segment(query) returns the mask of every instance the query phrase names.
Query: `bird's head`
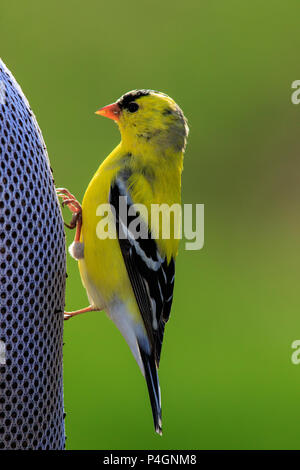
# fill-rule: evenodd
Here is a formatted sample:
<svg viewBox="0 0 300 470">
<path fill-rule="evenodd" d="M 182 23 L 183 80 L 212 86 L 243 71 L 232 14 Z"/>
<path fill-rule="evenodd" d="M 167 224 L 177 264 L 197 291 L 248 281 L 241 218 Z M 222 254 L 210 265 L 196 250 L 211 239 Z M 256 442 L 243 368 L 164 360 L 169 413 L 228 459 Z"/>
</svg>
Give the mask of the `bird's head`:
<svg viewBox="0 0 300 470">
<path fill-rule="evenodd" d="M 161 149 L 171 149 L 177 152 L 184 150 L 189 129 L 188 128 L 187 121 L 180 107 L 168 96 L 162 93 L 151 90 L 134 90 L 125 94 L 114 103 L 104 107 L 95 113 L 112 119 L 117 122 L 121 133 L 122 141 L 127 143 L 131 146 L 137 146 L 145 144 L 157 146 Z"/>
</svg>

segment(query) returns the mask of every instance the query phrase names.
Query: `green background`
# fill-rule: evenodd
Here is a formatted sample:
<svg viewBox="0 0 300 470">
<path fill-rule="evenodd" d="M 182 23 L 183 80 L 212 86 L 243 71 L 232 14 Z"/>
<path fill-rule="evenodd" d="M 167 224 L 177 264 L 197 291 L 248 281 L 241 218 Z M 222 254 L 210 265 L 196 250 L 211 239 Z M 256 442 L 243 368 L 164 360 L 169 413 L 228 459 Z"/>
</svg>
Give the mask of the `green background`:
<svg viewBox="0 0 300 470">
<path fill-rule="evenodd" d="M 67 449 L 227 449 L 300 448 L 300 367 L 291 363 L 292 341 L 300 339 L 299 322 L 299 129 L 300 107 L 291 103 L 291 83 L 300 77 L 299 1 L 160 1 L 145 2 L 137 1 L 10 1 L 2 0 L 0 12 L 0 38 L 2 58 L 20 83 L 37 117 L 46 141 L 57 185 L 67 187 L 81 200 L 88 183 L 100 163 L 119 141 L 118 129 L 111 121 L 95 116 L 93 111 L 135 88 L 153 88 L 167 93 L 179 103 L 189 120 L 190 132 L 183 177 L 183 203 L 205 203 L 205 247 L 200 251 L 185 251 L 183 241 L 178 261 L 172 317 L 166 332 L 160 371 L 163 405 L 163 437 L 154 434 L 145 382 L 123 338 L 104 313 L 94 312 L 65 323 L 64 369 Z M 70 311 L 88 305 L 74 259 L 68 257 L 66 309 Z M 74 233 L 67 231 L 67 239 L 70 244 Z"/>
</svg>

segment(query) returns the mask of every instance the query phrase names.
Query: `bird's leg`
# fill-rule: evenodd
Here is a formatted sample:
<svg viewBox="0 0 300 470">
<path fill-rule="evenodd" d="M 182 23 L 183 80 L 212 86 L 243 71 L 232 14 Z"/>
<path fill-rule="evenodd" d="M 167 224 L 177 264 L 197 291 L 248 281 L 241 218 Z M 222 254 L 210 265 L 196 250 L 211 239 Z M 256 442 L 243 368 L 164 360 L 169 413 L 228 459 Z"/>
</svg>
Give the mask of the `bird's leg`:
<svg viewBox="0 0 300 470">
<path fill-rule="evenodd" d="M 62 199 L 62 206 L 67 205 L 73 215 L 70 224 L 64 223 L 68 228 L 73 229 L 76 227 L 76 231 L 74 241 L 76 243 L 80 243 L 80 238 L 82 223 L 82 209 L 80 203 L 76 199 L 67 189 L 63 188 L 56 188 L 56 192 L 58 196 Z M 99 309 L 91 305 L 87 307 L 76 311 L 70 312 L 64 312 L 64 320 L 68 320 L 73 317 L 85 313 L 95 311 L 99 310 Z"/>
<path fill-rule="evenodd" d="M 67 189 L 63 188 L 56 188 L 56 192 L 58 196 L 62 199 L 62 206 L 67 205 L 73 215 L 70 224 L 64 223 L 68 228 L 73 229 L 76 227 L 76 231 L 74 241 L 76 243 L 80 243 L 80 238 L 82 223 L 82 209 L 80 203 L 76 199 Z M 91 305 L 87 307 L 76 311 L 70 312 L 64 312 L 64 320 L 68 320 L 73 317 L 81 314 L 93 311 L 100 310 Z"/>
<path fill-rule="evenodd" d="M 69 210 L 73 213 L 72 218 L 70 224 L 64 223 L 68 228 L 73 229 L 76 227 L 76 231 L 75 235 L 74 242 L 79 242 L 80 238 L 82 222 L 82 209 L 80 203 L 76 199 L 67 189 L 63 188 L 57 188 L 56 191 L 57 195 L 62 199 L 62 206 L 68 205 Z"/>
<path fill-rule="evenodd" d="M 64 312 L 64 320 L 68 320 L 73 317 L 84 313 L 100 310 L 96 308 L 90 305 L 90 306 L 76 311 L 70 312 Z"/>
</svg>

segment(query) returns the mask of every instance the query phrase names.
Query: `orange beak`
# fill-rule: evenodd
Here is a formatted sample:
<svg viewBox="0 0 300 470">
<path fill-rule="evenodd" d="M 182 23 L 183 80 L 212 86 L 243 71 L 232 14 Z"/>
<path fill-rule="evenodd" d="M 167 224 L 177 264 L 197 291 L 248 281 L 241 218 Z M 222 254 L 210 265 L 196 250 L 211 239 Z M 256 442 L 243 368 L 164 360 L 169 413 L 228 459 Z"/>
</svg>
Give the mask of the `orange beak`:
<svg viewBox="0 0 300 470">
<path fill-rule="evenodd" d="M 118 122 L 119 118 L 121 110 L 118 104 L 117 103 L 113 103 L 102 108 L 95 112 L 97 114 L 114 120 Z"/>
</svg>

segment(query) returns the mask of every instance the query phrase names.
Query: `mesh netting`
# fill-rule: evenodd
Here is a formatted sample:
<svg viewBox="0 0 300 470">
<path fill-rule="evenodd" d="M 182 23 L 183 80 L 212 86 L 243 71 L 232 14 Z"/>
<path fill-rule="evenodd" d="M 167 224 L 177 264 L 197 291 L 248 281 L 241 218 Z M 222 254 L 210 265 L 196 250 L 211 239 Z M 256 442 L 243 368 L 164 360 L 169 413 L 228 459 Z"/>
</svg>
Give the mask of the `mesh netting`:
<svg viewBox="0 0 300 470">
<path fill-rule="evenodd" d="M 57 200 L 46 150 L 41 133 L 27 101 L 11 74 L 0 60 L 0 341 L 0 449 L 63 449 L 65 444 L 62 375 L 62 345 L 65 274 L 65 244 L 62 218 Z"/>
</svg>

